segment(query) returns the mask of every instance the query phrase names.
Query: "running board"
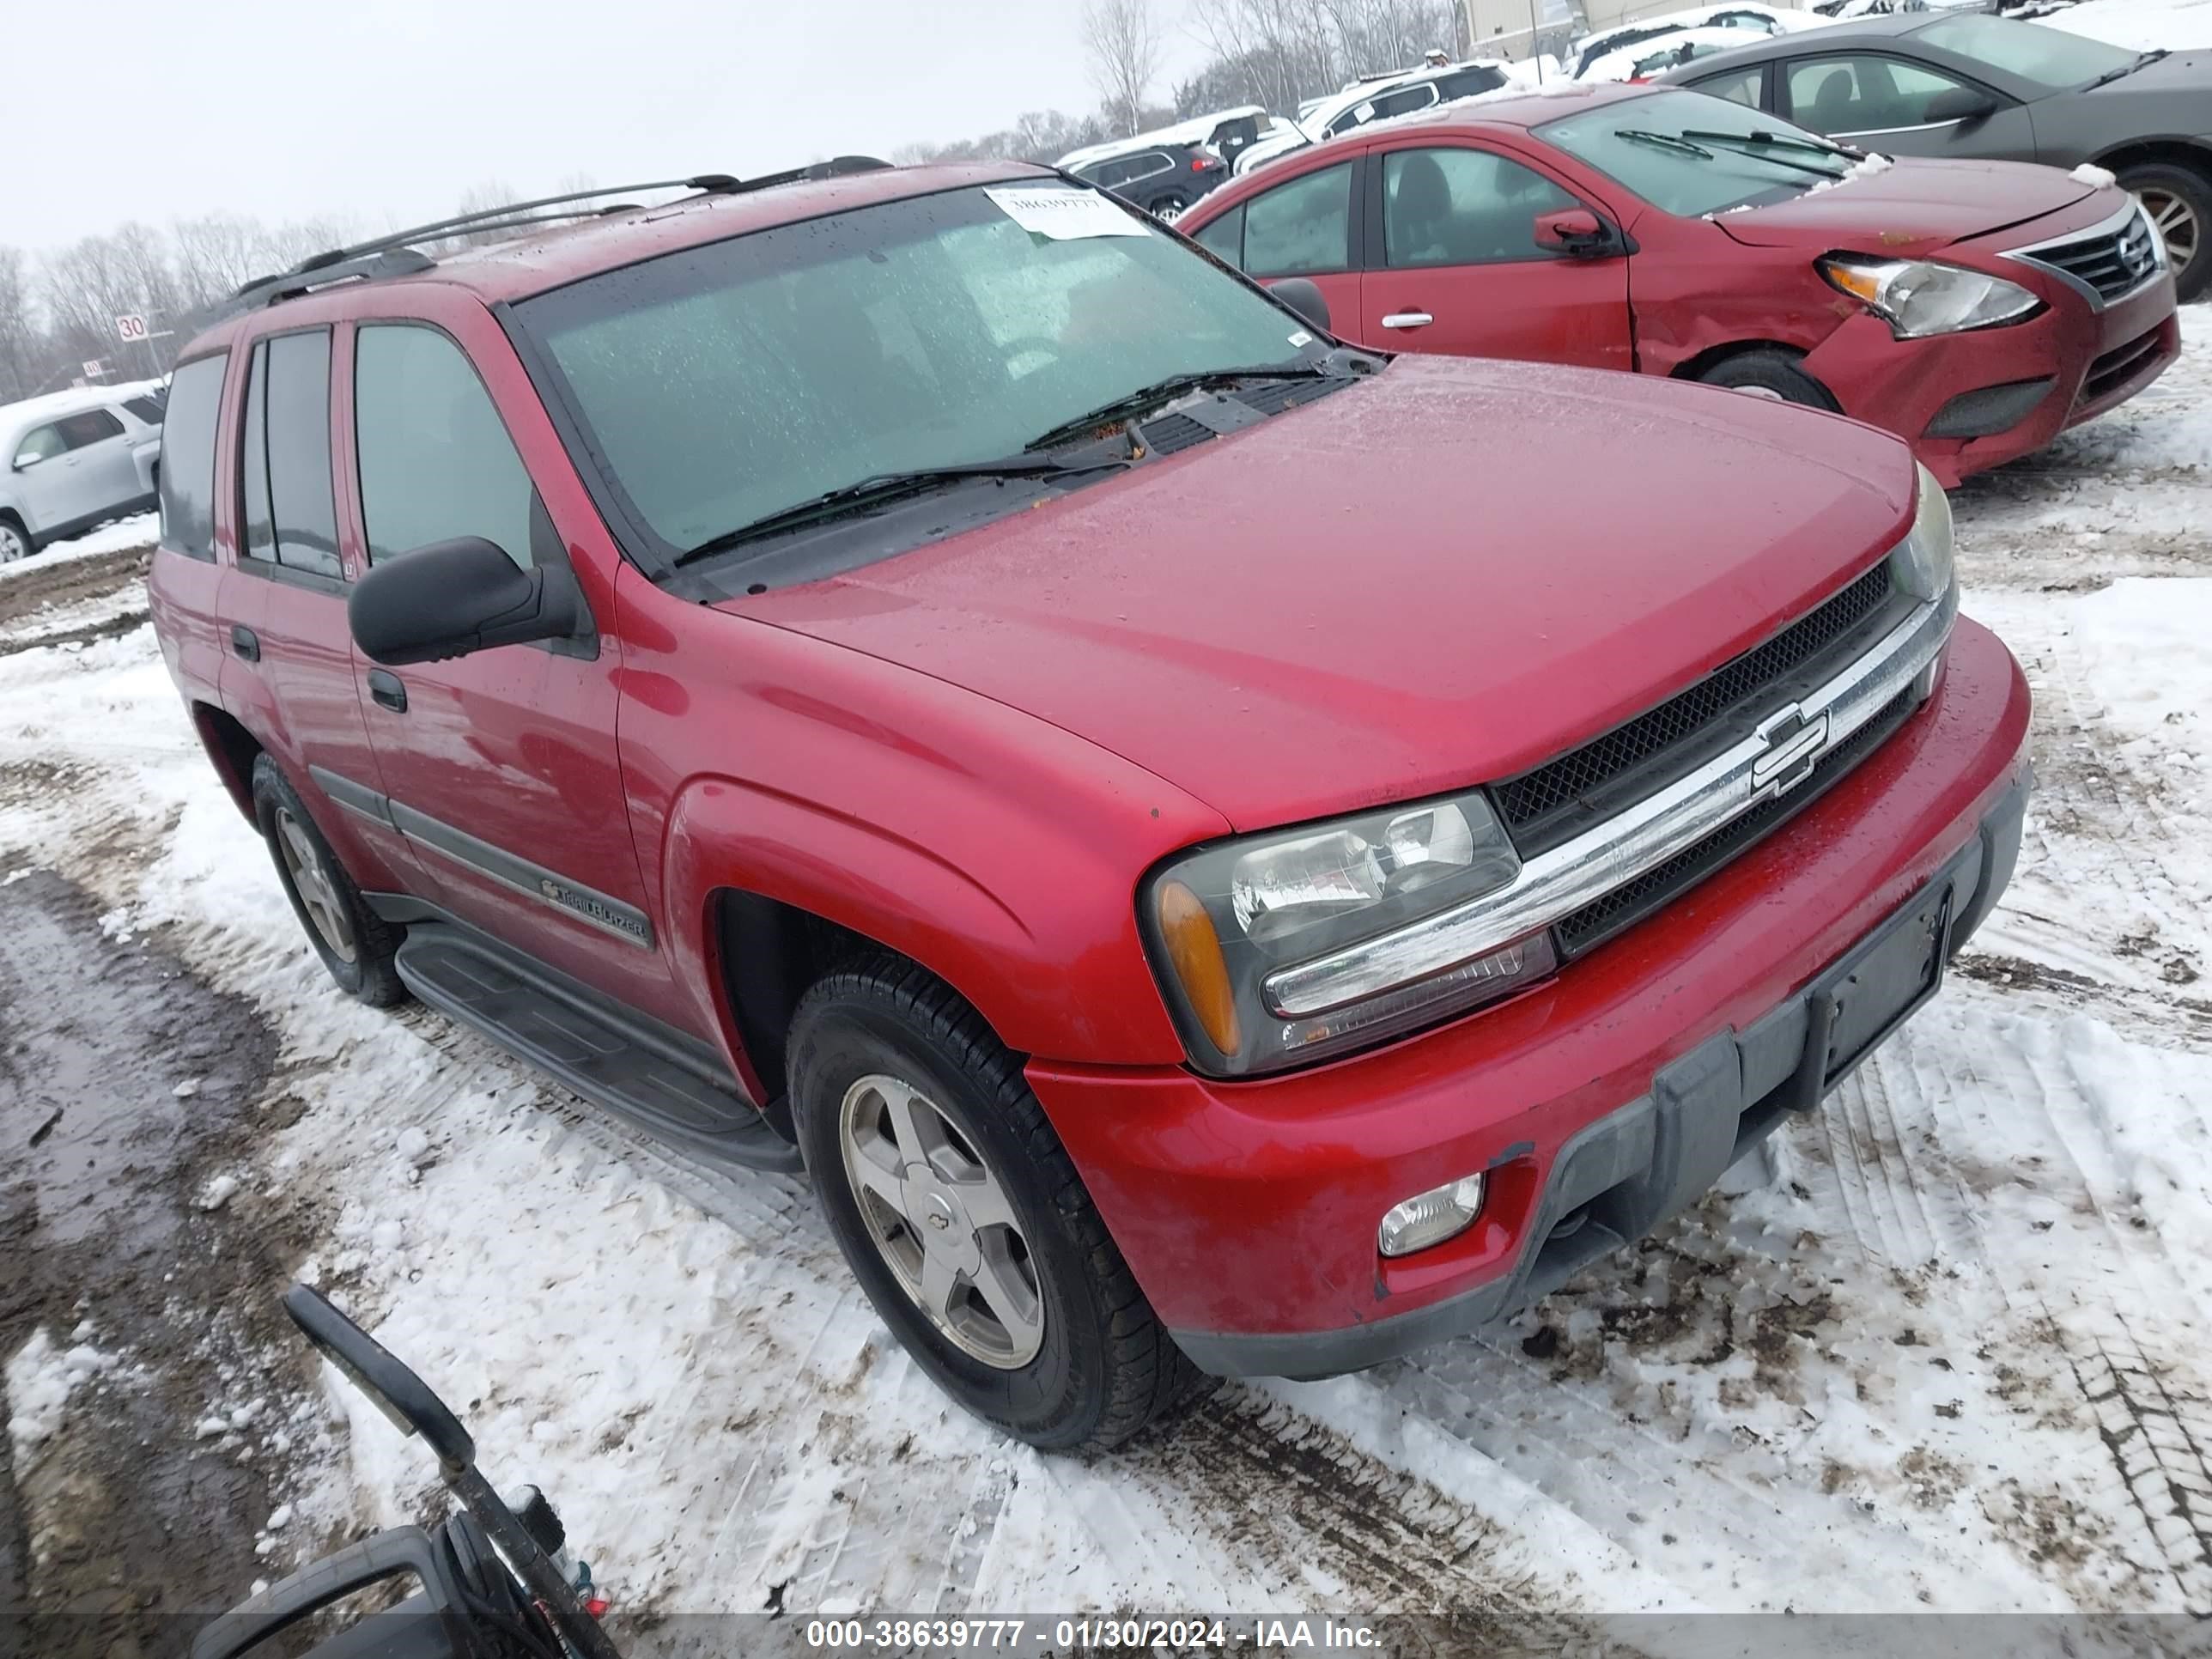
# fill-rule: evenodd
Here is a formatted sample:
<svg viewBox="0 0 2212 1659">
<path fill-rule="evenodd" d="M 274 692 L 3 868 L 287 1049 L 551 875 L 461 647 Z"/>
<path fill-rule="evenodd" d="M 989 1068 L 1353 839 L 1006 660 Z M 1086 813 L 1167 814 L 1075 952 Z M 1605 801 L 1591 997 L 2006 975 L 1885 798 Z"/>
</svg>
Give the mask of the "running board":
<svg viewBox="0 0 2212 1659">
<path fill-rule="evenodd" d="M 514 1054 L 539 1067 L 592 1103 L 630 1119 L 657 1136 L 710 1158 L 757 1170 L 795 1173 L 804 1170 L 799 1150 L 772 1128 L 700 1043 L 560 979 L 459 925 L 414 921 L 396 957 L 396 967 L 404 983 L 422 1002 L 477 1030 Z"/>
</svg>

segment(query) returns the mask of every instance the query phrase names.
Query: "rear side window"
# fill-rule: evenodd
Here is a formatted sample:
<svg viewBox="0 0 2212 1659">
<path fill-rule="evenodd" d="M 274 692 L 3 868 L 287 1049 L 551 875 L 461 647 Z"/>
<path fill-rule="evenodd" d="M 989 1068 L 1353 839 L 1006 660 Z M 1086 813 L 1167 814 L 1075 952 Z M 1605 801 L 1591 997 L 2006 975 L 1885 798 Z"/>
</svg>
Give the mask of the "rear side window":
<svg viewBox="0 0 2212 1659">
<path fill-rule="evenodd" d="M 154 398 L 143 396 L 125 400 L 122 407 L 140 421 L 150 426 L 161 426 L 164 421 L 164 406 Z"/>
<path fill-rule="evenodd" d="M 111 410 L 95 409 L 64 417 L 56 423 L 68 448 L 78 450 L 122 434 L 124 429 L 121 421 Z"/>
<path fill-rule="evenodd" d="M 1753 109 L 1759 107 L 1762 98 L 1765 68 L 1763 64 L 1743 70 L 1716 75 L 1691 83 L 1695 90 L 1705 94 L 1727 100 Z"/>
<path fill-rule="evenodd" d="M 444 333 L 417 325 L 363 325 L 357 333 L 355 379 L 356 442 L 364 522 L 372 563 L 398 556 L 436 543 L 469 536 L 489 539 L 525 568 L 532 562 L 530 524 L 534 487 L 488 392 L 460 349 Z"/>
<path fill-rule="evenodd" d="M 1280 276 L 1347 270 L 1352 166 L 1346 162 L 1297 179 L 1254 198 L 1245 204 L 1244 268 L 1256 276 Z"/>
<path fill-rule="evenodd" d="M 241 480 L 246 556 L 334 579 L 342 574 L 337 547 L 329 424 L 331 333 L 325 329 L 278 336 L 257 344 L 250 368 L 241 449 Z"/>
<path fill-rule="evenodd" d="M 1437 83 L 1442 101 L 1450 101 L 1476 95 L 1499 88 L 1506 84 L 1506 77 L 1501 71 L 1489 68 L 1478 68 L 1459 72 L 1442 78 Z"/>
<path fill-rule="evenodd" d="M 174 371 L 166 410 L 159 480 L 163 544 L 190 556 L 211 561 L 214 556 L 215 453 L 219 408 L 228 359 L 224 353 L 189 362 Z"/>
<path fill-rule="evenodd" d="M 1194 240 L 1232 265 L 1242 267 L 1245 208 L 1240 204 L 1193 234 Z"/>
</svg>

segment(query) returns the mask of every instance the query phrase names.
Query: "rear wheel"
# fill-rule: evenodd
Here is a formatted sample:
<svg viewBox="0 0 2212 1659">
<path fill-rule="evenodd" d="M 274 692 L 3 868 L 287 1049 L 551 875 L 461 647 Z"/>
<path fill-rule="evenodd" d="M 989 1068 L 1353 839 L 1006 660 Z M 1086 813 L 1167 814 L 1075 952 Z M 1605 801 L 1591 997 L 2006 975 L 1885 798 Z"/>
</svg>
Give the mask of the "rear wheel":
<svg viewBox="0 0 2212 1659">
<path fill-rule="evenodd" d="M 883 955 L 826 977 L 801 1000 L 789 1042 L 790 1097 L 799 1139 L 834 1237 L 875 1308 L 922 1368 L 964 1408 L 1008 1433 L 1046 1449 L 1097 1451 L 1118 1443 L 1212 1388 L 1158 1324 L 1024 1076 L 1021 1063 L 958 995 L 915 965 Z"/>
<path fill-rule="evenodd" d="M 1179 192 L 1171 192 L 1156 200 L 1152 212 L 1164 222 L 1174 223 L 1188 209 L 1189 204 L 1187 198 Z"/>
<path fill-rule="evenodd" d="M 14 563 L 29 556 L 33 550 L 29 537 L 20 523 L 10 515 L 0 514 L 0 564 Z"/>
<path fill-rule="evenodd" d="M 408 997 L 393 963 L 402 934 L 371 910 L 290 784 L 268 755 L 256 757 L 252 776 L 257 821 L 268 844 L 281 882 L 312 947 L 336 982 L 349 994 L 374 1007 L 390 1006 Z"/>
<path fill-rule="evenodd" d="M 2212 232 L 2212 180 L 2191 168 L 2166 163 L 2152 163 L 2128 168 L 2118 175 L 2119 184 L 2135 194 L 2163 237 L 2171 258 L 2179 300 L 2186 303 L 2201 297 L 2212 283 L 2212 253 L 2207 253 L 2208 232 Z"/>
<path fill-rule="evenodd" d="M 1835 399 L 1818 380 L 1805 372 L 1791 355 L 1778 349 L 1761 348 L 1737 353 L 1710 367 L 1698 378 L 1704 382 L 1729 388 L 1769 392 L 1785 402 L 1840 413 Z"/>
</svg>

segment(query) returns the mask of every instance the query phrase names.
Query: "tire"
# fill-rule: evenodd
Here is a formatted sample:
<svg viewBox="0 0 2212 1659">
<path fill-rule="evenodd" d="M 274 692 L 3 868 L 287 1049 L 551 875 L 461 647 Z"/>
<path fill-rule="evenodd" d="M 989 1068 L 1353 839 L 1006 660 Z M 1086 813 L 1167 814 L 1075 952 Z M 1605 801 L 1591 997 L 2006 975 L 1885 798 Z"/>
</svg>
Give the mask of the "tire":
<svg viewBox="0 0 2212 1659">
<path fill-rule="evenodd" d="M 310 945 L 334 981 L 351 996 L 373 1007 L 388 1007 L 407 1000 L 409 994 L 397 972 L 394 958 L 404 931 L 386 922 L 365 904 L 358 888 L 322 835 L 298 794 L 265 752 L 256 757 L 251 780 L 256 820 L 267 843 L 281 883 Z"/>
<path fill-rule="evenodd" d="M 2212 179 L 2190 167 L 2169 163 L 2148 163 L 2126 168 L 2118 174 L 2118 183 L 2142 200 L 2167 241 L 2173 260 L 2178 299 L 2184 304 L 2202 298 L 2212 285 Z"/>
<path fill-rule="evenodd" d="M 878 1312 L 922 1368 L 966 1411 L 1041 1449 L 1090 1453 L 1112 1448 L 1210 1392 L 1215 1382 L 1191 1365 L 1152 1313 L 1012 1054 L 958 994 L 911 963 L 882 953 L 829 975 L 805 995 L 793 1018 L 788 1049 L 790 1097 L 798 1137 L 833 1236 Z M 848 1139 L 886 1158 L 873 1179 L 902 1184 L 910 1213 L 949 1215 L 938 1235 L 908 1219 L 853 1172 L 869 1152 L 848 1150 Z M 944 1266 L 935 1282 L 954 1286 L 945 1319 L 926 1312 L 914 1279 L 932 1278 L 925 1236 L 939 1240 L 939 1263 L 965 1254 L 964 1278 Z M 903 1087 L 913 1122 L 933 1114 L 936 1131 L 893 1138 L 891 1098 Z M 1001 1303 L 1024 1299 L 1036 1328 L 995 1311 Z M 969 1203 L 981 1214 L 1000 1208 L 1009 1220 L 969 1224 Z M 902 1156 L 928 1150 L 931 1164 Z"/>
<path fill-rule="evenodd" d="M 1819 381 L 1803 371 L 1791 355 L 1775 348 L 1759 348 L 1739 352 L 1708 368 L 1698 378 L 1706 384 L 1735 389 L 1750 389 L 1771 392 L 1785 402 L 1840 414 L 1839 404 Z"/>
<path fill-rule="evenodd" d="M 1171 192 L 1156 199 L 1151 210 L 1153 216 L 1168 223 L 1175 223 L 1188 209 L 1189 204 L 1187 198 L 1180 193 Z"/>
<path fill-rule="evenodd" d="M 30 557 L 36 550 L 35 541 L 13 514 L 0 514 L 0 565 L 14 563 Z"/>
</svg>

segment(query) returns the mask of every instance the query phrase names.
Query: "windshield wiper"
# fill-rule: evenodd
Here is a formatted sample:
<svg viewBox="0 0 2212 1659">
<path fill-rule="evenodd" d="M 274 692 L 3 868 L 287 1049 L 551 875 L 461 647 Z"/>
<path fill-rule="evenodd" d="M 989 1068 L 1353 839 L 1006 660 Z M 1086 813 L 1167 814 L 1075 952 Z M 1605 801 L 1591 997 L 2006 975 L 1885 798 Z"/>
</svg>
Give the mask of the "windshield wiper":
<svg viewBox="0 0 2212 1659">
<path fill-rule="evenodd" d="M 1715 152 L 1697 143 L 1691 142 L 1679 136 L 1642 129 L 1615 129 L 1613 136 L 1625 141 L 1639 143 L 1649 146 L 1694 155 L 1704 160 L 1717 159 Z"/>
<path fill-rule="evenodd" d="M 1294 362 L 1287 363 L 1188 372 L 1164 378 L 1066 420 L 1031 439 L 1024 448 L 1030 452 L 1048 449 L 1096 428 L 1130 416 L 1179 395 L 1237 380 L 1322 378 L 1332 372 L 1323 364 Z"/>
<path fill-rule="evenodd" d="M 1680 135 L 1686 140 L 1698 140 L 1730 145 L 1753 144 L 1765 148 L 1785 149 L 1835 158 L 1844 158 L 1848 163 L 1863 156 L 1864 152 L 1827 142 L 1790 137 L 1757 129 L 1747 133 L 1734 133 L 1716 130 L 1687 129 Z"/>
<path fill-rule="evenodd" d="M 2091 89 L 2112 82 L 2140 70 L 2167 56 L 2166 49 L 2154 49 L 2141 52 L 2134 62 L 2109 70 L 2093 80 L 2083 90 Z"/>
<path fill-rule="evenodd" d="M 875 474 L 781 508 L 680 552 L 672 562 L 679 567 L 756 540 L 911 495 L 934 485 L 976 477 L 999 478 L 1054 476 L 1127 465 L 1121 455 L 1088 462 L 1062 460 L 1028 453 L 1010 456 Z"/>
<path fill-rule="evenodd" d="M 1700 131 L 1684 135 L 1724 145 L 1731 153 L 1747 159 L 1831 180 L 1843 178 L 1847 168 L 1825 167 L 1765 152 L 1764 145 L 1781 142 L 1757 135 L 1750 136 Z M 1822 154 L 1833 155 L 1831 151 L 1822 150 Z"/>
</svg>

